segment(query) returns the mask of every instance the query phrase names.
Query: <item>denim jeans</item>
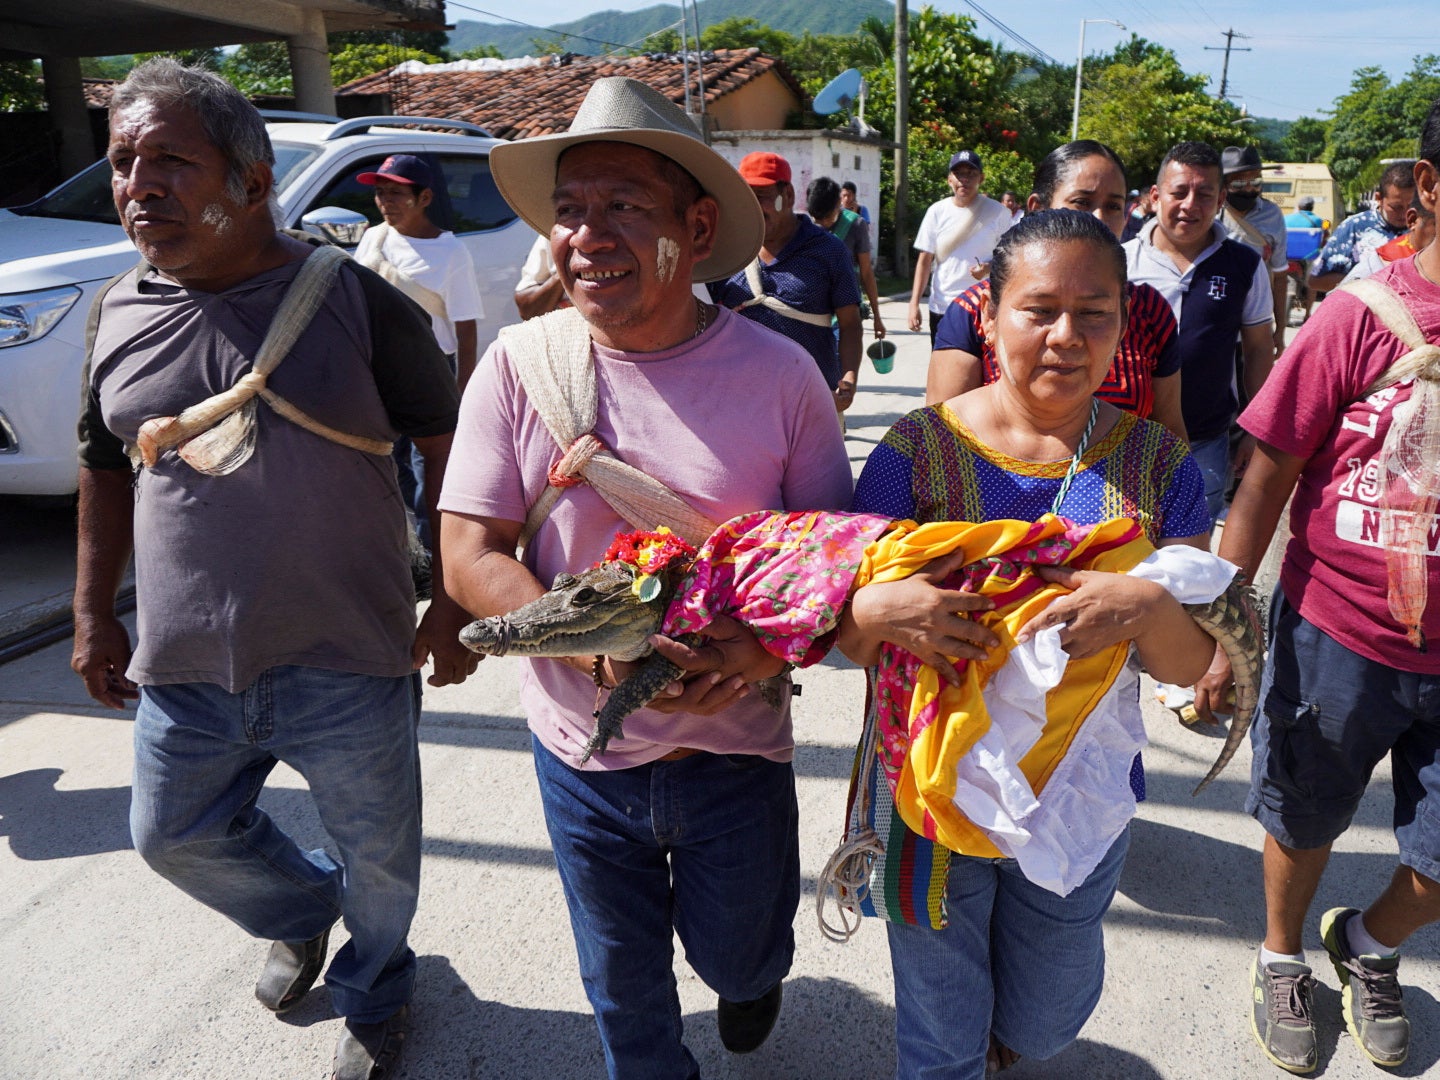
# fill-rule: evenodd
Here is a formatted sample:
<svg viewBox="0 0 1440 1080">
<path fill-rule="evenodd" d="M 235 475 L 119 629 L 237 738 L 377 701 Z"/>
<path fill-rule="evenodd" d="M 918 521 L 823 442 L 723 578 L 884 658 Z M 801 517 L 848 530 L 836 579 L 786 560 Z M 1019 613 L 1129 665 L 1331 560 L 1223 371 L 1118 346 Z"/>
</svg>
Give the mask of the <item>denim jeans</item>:
<svg viewBox="0 0 1440 1080">
<path fill-rule="evenodd" d="M 673 972 L 673 935 L 678 934 L 688 962 L 710 988 L 729 1001 L 749 1001 L 761 996 L 789 972 L 794 952 L 793 922 L 799 899 L 798 810 L 792 766 L 755 756 L 703 754 L 616 771 L 580 771 L 571 768 L 535 740 L 534 758 L 547 824 L 568 906 L 584 985 L 595 1014 L 612 1080 L 678 1080 L 700 1076 L 697 1063 L 682 1041 L 681 1010 Z"/>
<path fill-rule="evenodd" d="M 1103 916 L 1113 899 L 1129 842 L 1128 827 L 1087 879 L 1064 899 L 1027 881 L 1013 861 L 953 856 L 947 884 L 948 926 L 938 933 L 927 926 L 887 923 L 895 987 L 899 1080 L 982 1080 L 990 1034 L 1024 1057 L 1042 1059 L 1054 1056 L 1074 1040 L 1099 1001 L 1104 975 Z"/>
<path fill-rule="evenodd" d="M 258 938 L 294 942 L 312 939 L 342 915 L 350 938 L 331 962 L 325 979 L 338 1014 L 363 1023 L 383 1021 L 411 998 L 416 962 L 406 938 L 417 903 L 420 855 L 419 763 L 416 732 L 420 703 L 420 676 L 376 677 L 290 665 L 267 670 L 247 689 L 234 695 L 211 683 L 143 686 L 134 731 L 135 751 L 131 827 L 136 850 L 156 872 Z M 303 851 L 255 804 L 266 779 L 279 760 L 294 768 L 306 779 L 323 825 L 339 850 L 339 865 L 325 850 Z"/>
<path fill-rule="evenodd" d="M 1231 459 L 1228 433 L 1213 438 L 1192 442 L 1189 451 L 1203 475 L 1206 502 L 1213 526 L 1220 518 L 1225 506 L 1224 500 L 1231 480 Z"/>
</svg>

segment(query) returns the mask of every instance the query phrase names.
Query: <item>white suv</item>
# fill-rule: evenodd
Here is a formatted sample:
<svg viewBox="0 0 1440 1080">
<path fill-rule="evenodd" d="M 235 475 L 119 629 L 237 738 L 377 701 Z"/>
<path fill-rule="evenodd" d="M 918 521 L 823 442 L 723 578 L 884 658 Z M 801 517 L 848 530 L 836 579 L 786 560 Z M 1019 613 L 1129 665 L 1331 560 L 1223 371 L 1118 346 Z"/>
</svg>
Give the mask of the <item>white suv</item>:
<svg viewBox="0 0 1440 1080">
<path fill-rule="evenodd" d="M 120 226 L 112 200 L 108 162 L 101 160 L 31 205 L 0 211 L 0 494 L 67 495 L 77 490 L 76 436 L 87 317 L 93 296 L 107 280 L 136 264 L 139 256 Z M 430 212 L 435 223 L 458 234 L 472 255 L 486 314 L 476 328 L 482 354 L 502 326 L 518 321 L 512 293 L 535 235 L 502 199 L 489 173 L 488 154 L 497 141 L 475 125 L 429 118 L 371 117 L 343 121 L 306 115 L 297 122 L 270 122 L 268 127 L 276 155 L 276 187 L 285 227 L 303 228 L 302 219 L 311 216 L 310 231 L 321 232 L 313 222 L 350 218 L 354 215 L 314 212 L 333 208 L 361 213 L 373 224 L 380 220 L 371 187 L 356 183 L 356 175 L 376 169 L 387 156 L 401 152 L 423 157 L 438 180 Z M 407 123 L 450 129 L 443 133 L 400 126 Z M 352 228 L 347 239 L 358 243 L 360 229 Z"/>
</svg>

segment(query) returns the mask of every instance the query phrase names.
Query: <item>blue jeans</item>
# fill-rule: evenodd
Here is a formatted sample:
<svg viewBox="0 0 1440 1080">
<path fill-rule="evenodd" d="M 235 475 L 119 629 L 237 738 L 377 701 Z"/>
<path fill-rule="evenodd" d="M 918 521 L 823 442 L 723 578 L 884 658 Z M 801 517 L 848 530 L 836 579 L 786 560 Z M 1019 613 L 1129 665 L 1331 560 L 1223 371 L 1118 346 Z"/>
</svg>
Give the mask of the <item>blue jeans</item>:
<svg viewBox="0 0 1440 1080">
<path fill-rule="evenodd" d="M 1042 1059 L 1054 1056 L 1074 1040 L 1099 1001 L 1104 975 L 1103 917 L 1113 898 L 1130 841 L 1127 828 L 1086 880 L 1064 899 L 1027 881 L 1014 861 L 953 856 L 947 881 L 948 926 L 938 933 L 927 926 L 887 923 L 895 987 L 899 1080 L 983 1080 L 990 1034 L 1024 1057 Z"/>
<path fill-rule="evenodd" d="M 755 756 L 702 754 L 610 772 L 572 770 L 535 739 L 534 756 L 546 821 L 569 909 L 582 978 L 598 1025 L 612 1080 L 676 1080 L 699 1077 L 698 1064 L 682 1042 L 681 1010 L 673 972 L 673 935 L 678 934 L 689 963 L 709 987 L 731 1002 L 757 999 L 789 972 L 794 952 L 793 921 L 799 901 L 798 810 L 792 766 Z"/>
<path fill-rule="evenodd" d="M 416 961 L 406 941 L 418 896 L 421 831 L 417 727 L 420 703 L 419 676 L 384 678 L 290 665 L 266 670 L 248 689 L 234 695 L 211 683 L 143 686 L 134 731 L 135 751 L 131 827 L 136 850 L 156 872 L 258 938 L 294 942 L 312 939 L 342 915 L 350 938 L 332 960 L 325 978 L 336 1013 L 362 1023 L 382 1021 L 411 999 Z M 324 850 L 302 851 L 255 803 L 277 760 L 292 766 L 306 779 L 322 823 L 339 850 L 339 866 Z"/>
<path fill-rule="evenodd" d="M 1212 527 L 1220 518 L 1225 506 L 1224 498 L 1231 481 L 1231 459 L 1228 433 L 1213 438 L 1192 442 L 1190 448 L 1191 455 L 1202 472 L 1207 506 L 1211 519 Z"/>
</svg>

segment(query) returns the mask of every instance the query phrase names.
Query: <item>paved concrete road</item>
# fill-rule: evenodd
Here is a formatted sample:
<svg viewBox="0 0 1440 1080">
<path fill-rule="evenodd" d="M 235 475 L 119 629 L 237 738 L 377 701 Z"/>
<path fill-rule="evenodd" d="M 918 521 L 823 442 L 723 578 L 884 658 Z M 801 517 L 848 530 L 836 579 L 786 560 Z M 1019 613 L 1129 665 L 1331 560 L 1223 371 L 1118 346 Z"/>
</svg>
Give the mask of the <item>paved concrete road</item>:
<svg viewBox="0 0 1440 1080">
<path fill-rule="evenodd" d="M 0 669 L 0 1026 L 0 1079 L 51 1080 L 85 1077 L 254 1080 L 325 1077 L 339 1026 L 322 988 L 281 1020 L 263 1011 L 250 997 L 266 948 L 144 869 L 127 840 L 130 718 L 87 703 L 62 643 Z M 577 974 L 565 909 L 546 840 L 517 693 L 516 660 L 486 660 L 469 684 L 428 693 L 421 736 L 426 784 L 426 841 L 422 900 L 412 939 L 420 960 L 414 1034 L 403 1075 L 414 1080 L 566 1080 L 604 1075 L 597 1039 Z M 1150 797 L 1137 819 L 1121 892 L 1106 921 L 1110 964 L 1104 997 L 1078 1043 L 1050 1063 L 1025 1062 L 1008 1074 L 1018 1080 L 1245 1080 L 1283 1075 L 1263 1060 L 1248 1031 L 1248 968 L 1261 928 L 1259 828 L 1240 812 L 1249 750 L 1197 800 L 1188 795 L 1220 744 L 1185 731 L 1152 703 L 1152 748 L 1146 751 Z M 821 938 L 814 914 L 816 878 L 838 839 L 863 691 L 862 674 L 838 658 L 804 674 L 796 714 L 804 896 L 796 921 L 797 957 L 777 1031 L 760 1051 L 744 1058 L 727 1055 L 714 1032 L 715 997 L 676 960 L 688 1039 L 706 1077 L 757 1080 L 879 1080 L 893 1074 L 893 999 L 883 927 L 869 920 L 845 946 Z M 1394 864 L 1387 783 L 1379 776 L 1354 828 L 1340 843 L 1314 908 L 1365 903 Z M 922 404 L 926 338 L 895 335 L 903 341 L 893 374 L 865 372 L 850 420 L 850 449 L 856 468 L 896 415 Z M 1416 935 L 1402 970 L 1417 1037 L 1402 1076 L 1426 1076 L 1440 1057 L 1440 936 L 1432 929 Z M 1339 1002 L 1334 973 L 1318 965 L 1322 1075 L 1333 1080 L 1377 1076 L 1337 1022 Z M 281 767 L 261 802 L 307 844 L 326 843 L 298 777 Z M 903 305 L 890 304 L 886 325 L 903 327 Z M 1313 929 L 1306 944 L 1322 959 Z"/>
</svg>

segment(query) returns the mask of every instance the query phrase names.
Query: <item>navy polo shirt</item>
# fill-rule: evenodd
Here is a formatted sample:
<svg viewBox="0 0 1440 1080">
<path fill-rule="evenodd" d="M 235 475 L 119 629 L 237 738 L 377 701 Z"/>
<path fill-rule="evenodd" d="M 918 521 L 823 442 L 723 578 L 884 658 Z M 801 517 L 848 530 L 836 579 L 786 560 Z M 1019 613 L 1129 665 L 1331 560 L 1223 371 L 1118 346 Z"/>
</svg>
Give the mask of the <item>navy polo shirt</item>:
<svg viewBox="0 0 1440 1080">
<path fill-rule="evenodd" d="M 1273 306 L 1269 272 L 1259 272 L 1262 260 L 1256 251 L 1227 238 L 1219 224 L 1214 227 L 1212 242 L 1186 271 L 1180 271 L 1170 256 L 1154 247 L 1153 236 L 1158 223 L 1150 221 L 1136 238 L 1124 244 L 1129 281 L 1150 284 L 1168 300 L 1177 318 L 1182 377 L 1182 414 L 1191 441 L 1201 441 L 1225 434 L 1238 412 L 1238 401 L 1233 388 L 1236 343 L 1242 328 L 1272 322 Z"/>
<path fill-rule="evenodd" d="M 797 215 L 798 228 L 772 263 L 761 262 L 760 275 L 763 291 L 800 311 L 831 315 L 843 307 L 860 305 L 860 296 L 850 254 L 844 242 L 803 215 Z M 744 309 L 740 314 L 800 344 L 813 357 L 831 390 L 838 385 L 841 372 L 837 339 L 832 327 L 808 324 L 757 305 Z M 743 269 L 724 281 L 708 283 L 712 301 L 732 309 L 752 297 Z"/>
</svg>

